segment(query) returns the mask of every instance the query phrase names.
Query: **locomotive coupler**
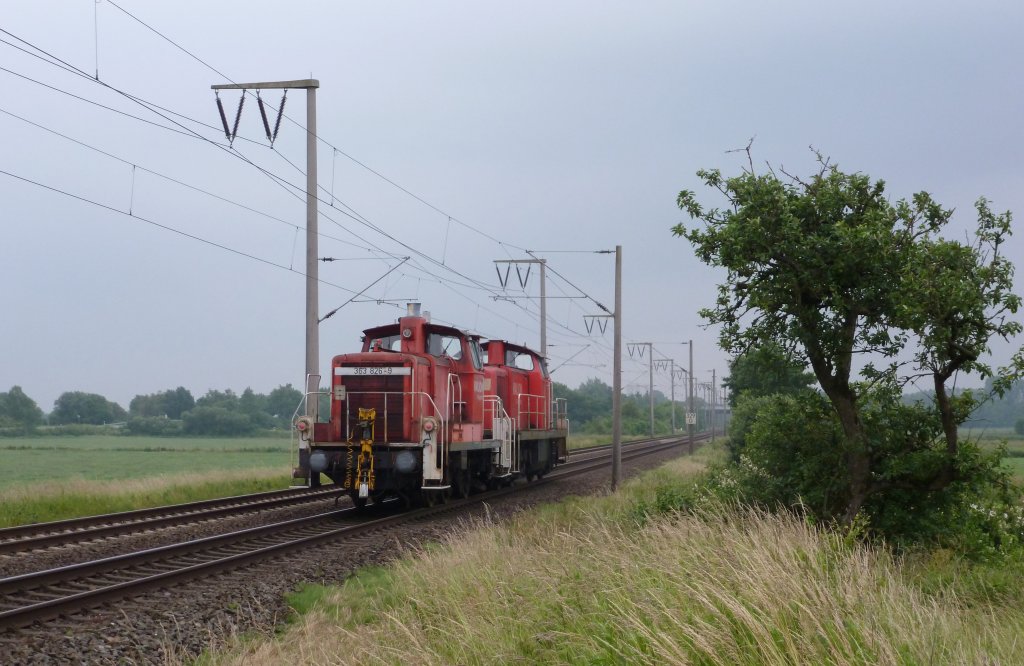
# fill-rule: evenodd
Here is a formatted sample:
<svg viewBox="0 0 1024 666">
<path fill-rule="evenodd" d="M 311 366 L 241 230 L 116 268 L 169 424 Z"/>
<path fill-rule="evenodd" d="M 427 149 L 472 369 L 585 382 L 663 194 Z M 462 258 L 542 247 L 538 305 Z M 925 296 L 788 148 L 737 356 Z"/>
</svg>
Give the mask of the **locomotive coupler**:
<svg viewBox="0 0 1024 666">
<path fill-rule="evenodd" d="M 374 489 L 375 481 L 373 452 L 372 447 L 374 436 L 374 426 L 376 413 L 375 408 L 359 408 L 357 428 L 360 435 L 360 453 L 357 461 L 356 478 L 358 485 L 358 497 L 363 498 L 368 497 L 370 491 Z"/>
</svg>

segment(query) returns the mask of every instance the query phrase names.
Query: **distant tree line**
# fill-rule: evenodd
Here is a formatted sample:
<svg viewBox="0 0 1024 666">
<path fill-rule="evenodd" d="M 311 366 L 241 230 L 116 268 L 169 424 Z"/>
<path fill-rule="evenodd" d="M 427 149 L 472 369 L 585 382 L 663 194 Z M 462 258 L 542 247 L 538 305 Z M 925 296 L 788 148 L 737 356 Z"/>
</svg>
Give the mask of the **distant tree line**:
<svg viewBox="0 0 1024 666">
<path fill-rule="evenodd" d="M 574 390 L 563 383 L 554 382 L 554 397 L 567 399 L 571 432 L 579 434 L 610 434 L 612 430 L 612 401 L 613 389 L 599 379 L 591 378 Z M 622 431 L 625 436 L 647 435 L 650 430 L 650 401 L 648 393 L 637 392 L 622 395 Z M 672 401 L 660 391 L 654 390 L 655 414 L 655 434 L 670 433 L 672 428 Z M 694 396 L 694 409 L 698 419 L 696 430 L 701 431 L 709 428 L 706 402 L 702 397 Z M 675 415 L 677 429 L 685 429 L 686 400 L 677 392 Z"/>
<path fill-rule="evenodd" d="M 257 393 L 248 387 L 240 395 L 231 390 L 211 390 L 197 400 L 185 387 L 148 394 L 141 394 L 132 399 L 128 410 L 98 394 L 79 391 L 64 392 L 58 397 L 50 414 L 44 414 L 35 401 L 18 386 L 13 386 L 7 393 L 0 393 L 0 435 L 17 436 L 45 431 L 51 434 L 88 434 L 102 431 L 138 435 L 173 436 L 241 436 L 269 430 L 290 428 L 291 417 L 303 396 L 300 391 L 288 384 L 274 389 L 268 394 Z"/>
</svg>

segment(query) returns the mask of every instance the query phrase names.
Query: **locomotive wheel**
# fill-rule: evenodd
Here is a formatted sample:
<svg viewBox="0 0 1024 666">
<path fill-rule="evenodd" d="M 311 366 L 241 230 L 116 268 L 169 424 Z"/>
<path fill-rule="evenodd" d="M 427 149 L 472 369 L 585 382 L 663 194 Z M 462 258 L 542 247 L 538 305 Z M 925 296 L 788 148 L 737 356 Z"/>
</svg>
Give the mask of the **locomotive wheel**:
<svg viewBox="0 0 1024 666">
<path fill-rule="evenodd" d="M 460 499 L 465 499 L 469 497 L 471 492 L 472 480 L 471 472 L 467 469 L 460 473 L 458 481 L 456 485 L 456 496 Z"/>
</svg>

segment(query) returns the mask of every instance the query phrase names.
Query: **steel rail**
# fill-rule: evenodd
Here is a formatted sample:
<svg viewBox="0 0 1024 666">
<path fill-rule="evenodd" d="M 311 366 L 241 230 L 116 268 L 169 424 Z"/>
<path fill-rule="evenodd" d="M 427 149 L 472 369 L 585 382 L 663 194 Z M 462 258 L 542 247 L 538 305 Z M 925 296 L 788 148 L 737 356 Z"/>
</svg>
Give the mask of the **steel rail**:
<svg viewBox="0 0 1024 666">
<path fill-rule="evenodd" d="M 347 538 L 455 510 L 548 483 L 607 467 L 606 456 L 565 463 L 544 478 L 525 485 L 509 486 L 438 506 L 376 518 L 353 525 L 337 526 L 337 519 L 360 515 L 353 507 L 272 524 L 69 566 L 0 579 L 0 605 L 10 606 L 0 611 L 0 629 L 19 627 L 102 604 L 181 581 L 196 579 L 336 539 Z M 673 437 L 630 452 L 623 458 L 629 460 L 671 449 L 687 443 L 684 437 Z M 17 601 L 18 594 L 30 601 L 26 604 Z M 255 547 L 238 552 L 248 543 Z"/>
<path fill-rule="evenodd" d="M 164 527 L 187 524 L 234 515 L 239 515 L 267 509 L 311 502 L 332 497 L 343 492 L 331 485 L 317 489 L 295 488 L 149 508 L 42 523 L 36 523 L 0 529 L 0 553 L 17 552 L 70 543 L 79 543 L 88 540 Z"/>
<path fill-rule="evenodd" d="M 33 523 L 0 529 L 0 554 L 20 552 L 125 534 L 130 534 L 153 529 L 181 525 L 268 509 L 316 501 L 344 492 L 329 486 L 317 489 L 295 488 L 169 505 L 41 523 Z M 608 450 L 609 444 L 569 450 L 569 456 L 583 455 Z M 624 447 L 640 446 L 655 439 L 642 439 L 623 443 Z"/>
</svg>

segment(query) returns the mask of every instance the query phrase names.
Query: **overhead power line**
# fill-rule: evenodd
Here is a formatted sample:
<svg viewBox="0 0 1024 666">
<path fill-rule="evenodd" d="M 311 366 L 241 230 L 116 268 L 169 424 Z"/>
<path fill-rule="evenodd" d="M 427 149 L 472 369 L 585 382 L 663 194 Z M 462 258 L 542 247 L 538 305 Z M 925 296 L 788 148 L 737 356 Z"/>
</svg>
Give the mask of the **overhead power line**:
<svg viewBox="0 0 1024 666">
<path fill-rule="evenodd" d="M 316 139 L 356 164 L 452 222 L 456 223 L 500 245 L 509 247 L 524 252 L 525 248 L 501 240 L 454 216 L 354 157 L 321 136 L 315 135 Z M 122 7 L 113 0 L 107 0 L 109 4 L 157 35 L 205 67 L 232 83 L 236 83 L 231 78 L 197 55 L 166 35 Z M 300 123 L 286 115 L 284 117 L 298 127 L 303 127 Z M 268 107 L 273 108 L 269 103 Z"/>
<path fill-rule="evenodd" d="M 232 154 L 256 169 L 297 198 L 300 198 L 298 191 L 304 189 L 297 186 L 256 164 L 235 149 L 221 144 L 202 135 L 165 115 L 167 113 L 186 119 L 190 122 L 212 130 L 218 129 L 213 126 L 139 98 L 95 79 L 80 69 L 6 31 L 2 31 L 41 52 L 53 60 L 41 59 L 70 73 L 76 74 L 101 85 L 125 97 L 181 129 L 170 127 L 109 107 L 97 103 L 21 75 L 5 68 L 0 69 L 84 101 L 149 124 L 164 129 L 199 139 Z M 319 196 L 314 198 L 399 245 L 439 268 L 452 273 L 472 284 L 459 285 L 465 288 L 477 288 L 489 292 L 494 296 L 500 296 L 495 287 L 470 277 L 450 267 L 445 261 L 441 261 L 404 243 L 343 203 L 352 213 L 340 209 L 334 205 L 333 192 L 331 204 Z M 343 151 L 321 137 L 316 138 L 347 158 L 431 209 L 447 218 L 449 222 L 454 222 L 502 246 L 506 252 L 511 248 L 526 252 L 525 248 L 501 240 L 466 223 L 433 204 Z M 184 52 L 224 78 L 232 80 L 221 72 L 155 29 L 128 12 L 111 0 L 107 0 L 109 3 Z M 355 233 L 326 214 L 326 218 L 357 238 L 374 247 L 379 251 L 393 258 L 398 258 L 395 254 L 386 250 Z M 589 295 L 558 272 L 553 270 L 554 273 L 581 294 L 603 308 L 600 302 Z M 436 275 L 414 260 L 411 265 L 416 265 L 418 269 L 436 278 L 450 288 L 449 281 Z M 527 307 L 518 303 L 511 303 L 516 307 L 531 317 L 536 318 L 536 314 Z M 583 336 L 582 332 L 571 329 L 556 322 L 563 329 L 575 336 Z M 282 157 L 301 173 L 303 172 L 282 155 Z M 302 127 L 298 122 L 288 118 L 295 125 Z M 327 190 L 318 184 L 318 189 Z M 259 145 L 263 143 L 248 140 Z M 598 343 L 598 346 L 606 346 Z"/>
<path fill-rule="evenodd" d="M 171 226 L 76 194 L 0 169 L 0 173 L 9 177 L 65 196 L 112 212 L 117 213 L 176 234 L 257 262 L 303 276 L 305 273 L 272 261 L 184 231 Z M 320 279 L 320 283 L 354 294 L 358 293 L 346 287 Z"/>
</svg>

